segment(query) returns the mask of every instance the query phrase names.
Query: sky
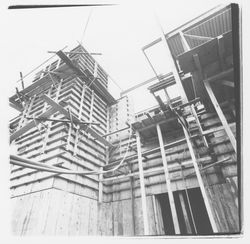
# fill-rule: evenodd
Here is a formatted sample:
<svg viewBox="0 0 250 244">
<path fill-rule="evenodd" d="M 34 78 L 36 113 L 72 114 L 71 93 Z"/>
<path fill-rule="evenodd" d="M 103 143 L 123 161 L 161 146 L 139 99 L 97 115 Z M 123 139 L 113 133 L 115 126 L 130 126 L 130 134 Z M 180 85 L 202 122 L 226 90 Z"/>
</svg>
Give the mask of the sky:
<svg viewBox="0 0 250 244">
<path fill-rule="evenodd" d="M 20 78 L 19 73 L 26 74 L 45 60 L 52 56 L 48 51 L 56 51 L 66 46 L 69 46 L 64 50 L 68 51 L 79 43 L 76 42 L 81 40 L 83 45 L 90 52 L 101 52 L 102 56 L 95 56 L 96 59 L 112 78 L 122 89 L 126 89 L 155 76 L 142 51 L 142 47 L 161 36 L 161 31 L 156 19 L 157 18 L 165 33 L 166 33 L 197 16 L 221 3 L 221 1 L 162 1 L 158 0 L 150 1 L 132 1 L 128 0 L 126 1 L 97 1 L 104 2 L 118 3 L 114 6 L 97 7 L 91 8 L 89 7 L 22 10 L 10 10 L 5 12 L 8 27 L 5 31 L 7 37 L 4 41 L 4 46 L 8 61 L 5 66 L 5 70 L 8 74 L 6 82 L 8 84 L 7 91 L 8 97 L 14 94 L 16 85 L 20 88 L 21 84 L 16 82 Z M 150 60 L 159 72 L 163 74 L 170 72 L 169 57 L 164 56 L 162 51 L 163 45 L 160 43 L 148 52 Z M 147 90 L 148 85 L 130 94 L 134 103 L 135 112 L 157 104 L 154 99 Z M 110 84 L 110 90 L 117 99 L 121 90 L 111 81 Z M 24 79 L 26 85 L 28 85 L 33 75 Z M 11 108 L 10 110 L 10 117 L 17 114 Z M 90 19 L 84 34 L 84 31 L 88 18 Z M 38 1 L 25 1 L 25 3 L 32 3 Z M 47 0 L 42 3 L 52 3 Z M 17 1 L 10 2 L 21 4 Z M 69 3 L 66 1 L 59 1 L 65 3 Z M 75 1 L 73 2 L 79 3 L 82 1 Z M 87 1 L 90 3 L 95 1 Z"/>
</svg>

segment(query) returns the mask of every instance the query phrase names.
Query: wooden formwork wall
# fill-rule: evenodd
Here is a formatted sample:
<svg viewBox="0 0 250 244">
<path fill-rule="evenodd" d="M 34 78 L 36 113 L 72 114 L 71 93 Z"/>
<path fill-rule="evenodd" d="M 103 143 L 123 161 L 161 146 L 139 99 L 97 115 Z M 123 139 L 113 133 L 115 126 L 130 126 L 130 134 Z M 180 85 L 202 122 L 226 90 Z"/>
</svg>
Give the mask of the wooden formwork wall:
<svg viewBox="0 0 250 244">
<path fill-rule="evenodd" d="M 238 162 L 232 146 L 224 130 L 220 130 L 210 134 L 207 138 L 211 146 L 217 161 L 230 157 L 230 159 L 218 166 L 212 167 L 206 170 L 202 175 L 213 213 L 219 232 L 226 233 L 239 232 L 239 202 L 237 182 L 238 178 L 237 166 Z M 160 151 L 159 150 L 146 155 L 146 158 L 143 158 L 143 164 L 146 193 L 148 198 L 152 197 L 157 194 L 166 193 L 167 190 Z M 176 159 L 186 163 L 183 172 L 184 176 L 193 172 L 190 154 L 185 139 L 176 146 L 165 150 L 170 175 L 172 191 L 180 191 L 185 189 L 182 178 L 181 171 Z M 106 196 L 108 201 L 119 202 L 118 206 L 131 199 L 131 185 L 129 177 L 123 176 L 118 177 L 114 180 L 105 182 L 105 188 Z M 127 156 L 135 155 L 128 160 L 132 168 L 132 172 L 137 173 L 133 178 L 132 188 L 133 194 L 136 200 L 140 199 L 141 194 L 140 187 L 140 183 L 138 171 L 137 153 L 131 150 Z M 215 113 L 206 113 L 200 118 L 204 131 L 212 130 L 221 126 L 219 119 Z M 184 136 L 179 132 L 174 132 L 164 137 L 164 143 L 169 144 L 175 141 L 181 140 Z M 236 129 L 232 111 L 225 105 L 224 112 L 234 134 L 236 134 Z M 200 164 L 208 161 L 213 162 L 212 156 L 201 148 L 197 149 L 201 158 Z M 199 187 L 195 175 L 186 179 L 186 187 L 190 189 Z M 142 153 L 157 147 L 158 143 L 157 139 L 145 144 L 142 147 Z M 128 140 L 124 139 L 122 145 L 122 151 L 124 154 Z M 118 162 L 121 158 L 118 150 L 114 157 Z M 149 204 L 147 211 L 152 211 Z M 162 168 L 161 171 L 152 172 L 160 168 Z"/>
<path fill-rule="evenodd" d="M 13 208 L 13 216 L 12 229 L 15 234 L 73 234 L 112 235 L 143 235 L 143 224 L 139 175 L 133 176 L 132 187 L 129 177 L 121 176 L 122 178 L 103 182 L 103 202 L 98 204 L 99 179 L 97 175 L 78 176 L 60 175 L 52 173 L 48 173 L 16 166 L 11 167 L 11 185 Z M 18 155 L 44 161 L 48 165 L 63 163 L 64 166 L 74 170 L 94 170 L 99 169 L 107 163 L 107 150 L 102 144 L 92 138 L 86 133 L 80 133 L 77 129 L 63 123 L 45 122 L 46 127 L 40 123 L 39 128 L 34 128 L 18 138 L 15 142 L 18 146 Z M 126 121 L 131 118 L 131 113 L 127 98 L 123 98 L 118 105 L 108 108 L 107 104 L 93 91 L 87 88 L 80 79 L 71 77 L 60 81 L 58 89 L 51 87 L 31 98 L 25 109 L 24 114 L 30 117 L 39 115 L 48 109 L 48 105 L 41 100 L 40 96 L 45 93 L 58 102 L 63 101 L 75 116 L 84 120 L 93 120 L 99 122 L 100 126 L 94 128 L 101 134 L 108 133 L 126 126 Z M 224 131 L 220 131 L 211 134 L 208 138 L 218 161 L 230 155 L 230 159 L 220 167 L 211 167 L 203 177 L 214 215 L 220 232 L 239 231 L 237 176 L 237 160 L 231 145 Z M 151 171 L 145 175 L 145 180 L 147 200 L 147 214 L 149 221 L 149 234 L 164 234 L 155 210 L 153 201 L 154 195 L 168 192 L 167 191 L 160 150 L 156 150 L 143 159 L 144 172 Z M 184 139 L 176 146 L 165 150 L 169 167 L 172 190 L 179 191 L 185 188 L 181 175 L 180 167 L 175 159 L 186 162 L 183 175 L 193 172 L 190 154 Z M 118 135 L 110 136 L 110 140 L 121 145 L 112 153 L 110 163 L 119 162 L 125 153 L 128 142 L 128 131 L 124 131 Z M 212 113 L 203 115 L 201 120 L 204 131 L 220 126 L 219 119 Z M 133 173 L 138 173 L 137 154 L 135 150 L 130 150 L 127 157 L 134 156 L 129 161 Z M 182 140 L 183 136 L 179 131 L 164 136 L 164 144 Z M 145 142 L 142 148 L 143 152 L 158 147 L 158 141 L 157 137 L 149 142 Z M 187 188 L 195 188 L 199 186 L 194 176 L 187 179 Z M 226 108 L 224 112 L 235 133 L 235 124 L 230 111 Z M 211 155 L 198 148 L 201 157 L 211 161 Z M 29 121 L 22 115 L 19 121 L 19 128 Z M 59 119 L 65 118 L 59 113 L 55 113 L 52 118 Z M 131 138 L 131 147 L 135 149 L 135 139 Z M 132 193 L 134 198 L 133 208 L 131 203 Z M 93 64 L 88 64 L 94 70 Z M 116 108 L 113 115 L 112 108 Z"/>
<path fill-rule="evenodd" d="M 144 235 L 143 222 L 140 192 L 140 186 L 138 177 L 134 176 L 133 183 L 134 210 L 132 212 L 131 195 L 131 186 L 128 178 L 104 182 L 104 194 L 103 203 L 98 203 L 97 193 L 98 189 L 98 185 L 96 180 L 96 188 L 90 187 L 86 176 L 84 181 L 81 185 L 73 180 L 65 179 L 61 176 L 55 175 L 54 177 L 34 184 L 32 193 L 26 194 L 21 194 L 13 198 L 13 232 L 16 234 L 49 234 L 92 235 L 124 235 L 128 236 L 139 235 Z M 236 160 L 230 144 L 224 132 L 216 133 L 209 139 L 213 144 L 218 158 L 222 158 L 231 155 L 233 158 L 223 165 L 222 170 L 224 182 L 220 177 L 216 175 L 214 168 L 210 168 L 205 177 L 207 183 L 206 188 L 219 231 L 227 233 L 230 232 L 235 232 L 239 231 L 238 202 Z M 154 195 L 167 192 L 164 174 L 157 172 L 145 176 L 147 200 L 147 214 L 149 221 L 149 230 L 151 235 L 165 234 L 159 222 L 153 201 Z M 180 171 L 178 167 L 174 162 L 175 158 L 181 158 L 185 161 L 189 161 L 189 153 L 187 152 L 183 156 L 183 150 L 187 147 L 184 142 L 178 146 L 166 150 L 166 154 L 169 165 L 172 189 L 174 191 L 184 190 L 184 186 L 180 175 Z M 144 172 L 155 167 L 160 167 L 162 163 L 159 151 L 148 156 L 148 160 L 144 160 Z M 213 114 L 203 116 L 204 125 L 207 130 L 218 126 L 218 121 Z M 192 188 L 199 187 L 195 177 L 191 177 L 187 182 L 187 187 Z M 129 162 L 133 165 L 133 172 L 138 171 L 137 160 L 136 158 Z M 156 142 L 143 147 L 144 150 L 157 146 Z M 184 169 L 184 175 L 192 172 L 191 166 Z M 170 142 L 173 138 L 169 137 L 170 141 L 165 139 L 166 143 Z M 124 140 L 124 148 L 126 145 L 127 140 Z M 130 152 L 131 156 L 135 152 Z M 117 156 L 119 159 L 120 152 Z"/>
</svg>

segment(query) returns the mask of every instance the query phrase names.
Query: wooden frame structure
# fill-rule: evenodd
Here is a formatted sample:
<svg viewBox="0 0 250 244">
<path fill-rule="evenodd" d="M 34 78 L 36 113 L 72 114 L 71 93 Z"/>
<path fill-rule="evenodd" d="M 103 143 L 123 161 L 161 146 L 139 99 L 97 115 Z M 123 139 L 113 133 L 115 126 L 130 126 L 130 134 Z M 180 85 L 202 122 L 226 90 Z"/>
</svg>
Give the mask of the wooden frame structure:
<svg viewBox="0 0 250 244">
<path fill-rule="evenodd" d="M 11 166 L 11 192 L 15 208 L 13 224 L 14 233 L 21 235 L 43 233 L 55 234 L 120 235 L 166 235 L 165 211 L 169 211 L 169 216 L 173 221 L 174 234 L 210 235 L 216 233 L 229 233 L 240 231 L 237 173 L 236 141 L 233 133 L 236 125 L 235 118 L 232 112 L 233 103 L 229 105 L 222 98 L 217 96 L 215 88 L 222 86 L 226 89 L 231 89 L 236 86 L 232 76 L 234 70 L 231 61 L 230 32 L 225 33 L 219 38 L 211 38 L 197 33 L 198 26 L 206 29 L 209 24 L 208 17 L 212 14 L 212 23 L 215 18 L 228 18 L 229 12 L 227 8 L 217 8 L 206 14 L 205 25 L 201 17 L 192 22 L 192 26 L 185 25 L 166 35 L 163 32 L 161 38 L 143 48 L 143 51 L 162 40 L 166 53 L 172 60 L 172 73 L 162 77 L 156 76 L 121 93 L 122 98 L 115 100 L 107 89 L 108 85 L 107 74 L 85 49 L 81 45 L 69 52 L 56 52 L 60 59 L 38 72 L 33 84 L 18 92 L 10 98 L 10 104 L 23 112 L 21 116 L 12 122 L 10 142 L 17 144 L 19 157 L 10 159 L 16 164 Z M 160 105 L 133 115 L 129 99 L 126 94 L 139 87 L 155 80 L 160 81 L 148 87 Z M 169 99 L 168 87 L 177 83 L 180 87 L 182 96 L 175 99 Z M 201 224 L 197 216 L 197 211 L 204 215 L 208 224 L 207 232 L 201 229 Z M 191 195 L 193 189 L 201 191 L 196 199 L 202 207 L 195 207 Z M 188 92 L 195 86 L 198 96 L 188 100 Z M 169 210 L 160 199 L 168 193 Z M 167 99 L 160 98 L 153 93 L 164 90 Z M 199 111 L 198 106 L 204 103 L 205 111 Z M 26 168 L 25 163 L 33 164 L 33 168 Z M 98 172 L 95 174 L 82 174 L 78 172 Z M 193 84 L 185 86 L 190 80 L 191 76 Z M 208 110 L 210 105 L 214 106 L 215 110 Z M 173 45 L 174 40 L 178 44 L 174 49 Z"/>
</svg>

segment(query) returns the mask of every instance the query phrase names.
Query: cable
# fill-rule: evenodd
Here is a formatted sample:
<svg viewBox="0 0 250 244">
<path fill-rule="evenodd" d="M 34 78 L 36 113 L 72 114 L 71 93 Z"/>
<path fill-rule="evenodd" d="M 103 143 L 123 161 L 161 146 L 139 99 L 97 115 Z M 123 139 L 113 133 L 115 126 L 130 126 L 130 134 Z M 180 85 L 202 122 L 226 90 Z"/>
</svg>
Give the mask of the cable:
<svg viewBox="0 0 250 244">
<path fill-rule="evenodd" d="M 92 12 L 93 9 L 91 8 L 87 21 L 85 25 L 85 26 L 82 37 L 80 41 L 81 44 L 85 35 L 88 24 L 91 16 Z"/>
</svg>

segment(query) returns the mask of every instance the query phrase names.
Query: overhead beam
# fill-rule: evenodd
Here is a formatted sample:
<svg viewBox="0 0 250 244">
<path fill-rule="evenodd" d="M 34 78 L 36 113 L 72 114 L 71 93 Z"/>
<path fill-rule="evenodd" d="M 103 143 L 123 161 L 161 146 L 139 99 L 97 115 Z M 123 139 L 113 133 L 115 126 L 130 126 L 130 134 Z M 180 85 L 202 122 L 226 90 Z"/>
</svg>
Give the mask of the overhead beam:
<svg viewBox="0 0 250 244">
<path fill-rule="evenodd" d="M 90 52 L 92 53 L 84 52 L 68 52 L 64 51 L 64 53 L 69 54 L 76 54 L 91 55 L 103 55 L 101 53 L 97 53 L 93 52 L 94 53 Z M 57 53 L 57 51 L 48 51 L 48 53 Z"/>
<path fill-rule="evenodd" d="M 114 146 L 110 143 L 105 139 L 104 139 L 102 135 L 100 135 L 91 128 L 85 124 L 81 124 L 84 122 L 80 120 L 77 117 L 72 114 L 70 116 L 70 114 L 67 110 L 50 98 L 48 96 L 44 95 L 41 97 L 49 104 L 57 111 L 58 111 L 63 114 L 66 118 L 70 119 L 72 116 L 72 121 L 77 124 L 79 124 L 80 128 L 81 129 L 88 133 L 96 139 L 105 145 L 109 147 L 113 147 Z"/>
<path fill-rule="evenodd" d="M 227 77 L 233 74 L 234 70 L 235 69 L 231 68 L 227 70 L 219 73 L 206 79 L 205 80 L 205 81 L 211 83 L 209 82 L 213 82 L 218 81 L 218 82 L 226 77 Z"/>
<path fill-rule="evenodd" d="M 136 85 L 131 87 L 126 90 L 122 91 L 120 94 L 121 97 L 136 89 L 138 89 L 138 88 L 147 84 L 158 79 L 157 77 L 153 77 L 149 79 Z"/>
<path fill-rule="evenodd" d="M 212 37 L 200 36 L 196 35 L 192 35 L 184 33 L 184 36 L 192 38 L 192 39 L 205 40 L 210 41 L 208 40 L 214 39 Z"/>
<path fill-rule="evenodd" d="M 201 21 L 205 19 L 203 18 L 207 18 L 211 15 L 227 7 L 227 6 L 223 5 L 219 5 L 214 8 L 206 12 L 191 20 L 186 23 L 175 29 L 170 32 L 166 33 L 165 36 L 167 38 L 169 38 L 178 34 L 179 34 L 180 31 L 184 31 L 190 26 L 192 26 Z M 142 48 L 144 50 L 149 48 L 154 45 L 158 43 L 163 39 L 161 38 L 159 38 L 146 45 Z M 231 5 L 227 5 L 229 6 Z"/>
<path fill-rule="evenodd" d="M 83 77 L 87 79 L 87 77 L 79 68 L 75 66 L 72 62 L 65 54 L 65 53 L 60 50 L 61 51 L 59 51 L 56 53 L 67 65 L 68 66 L 80 77 L 83 78 Z"/>
</svg>

